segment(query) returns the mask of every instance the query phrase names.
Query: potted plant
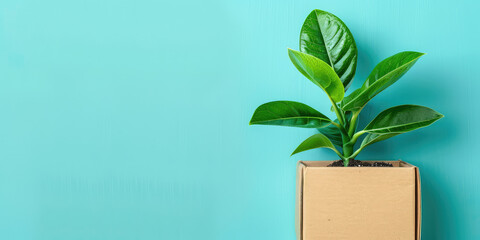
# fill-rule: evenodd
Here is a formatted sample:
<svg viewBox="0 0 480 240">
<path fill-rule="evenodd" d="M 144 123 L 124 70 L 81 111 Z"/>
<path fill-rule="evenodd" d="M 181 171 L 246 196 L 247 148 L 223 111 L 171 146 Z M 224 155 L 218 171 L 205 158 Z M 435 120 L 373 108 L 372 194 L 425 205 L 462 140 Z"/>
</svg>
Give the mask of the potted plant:
<svg viewBox="0 0 480 240">
<path fill-rule="evenodd" d="M 420 186 L 417 167 L 401 161 L 359 161 L 355 159 L 365 147 L 400 134 L 428 126 L 444 116 L 428 107 L 416 105 L 404 105 L 392 107 L 381 112 L 364 129 L 358 130 L 358 119 L 362 110 L 371 99 L 394 83 L 413 66 L 423 53 L 408 51 L 398 53 L 382 61 L 374 68 L 361 87 L 346 96 L 345 92 L 351 84 L 355 73 L 357 62 L 357 49 L 353 36 L 345 24 L 333 14 L 319 10 L 314 10 L 307 17 L 300 33 L 300 51 L 288 49 L 290 59 L 299 72 L 325 92 L 332 105 L 331 109 L 337 117 L 333 120 L 313 108 L 302 103 L 290 101 L 276 101 L 263 104 L 256 109 L 249 124 L 272 125 L 306 128 L 317 128 L 318 132 L 304 141 L 293 151 L 292 155 L 311 149 L 322 148 L 332 149 L 341 160 L 326 162 L 299 162 L 297 178 L 297 234 L 299 239 L 420 239 Z M 350 168 L 355 166 L 364 168 Z M 380 168 L 366 168 L 370 166 Z M 358 140 L 359 146 L 355 148 Z M 340 166 L 347 168 L 334 168 Z"/>
</svg>

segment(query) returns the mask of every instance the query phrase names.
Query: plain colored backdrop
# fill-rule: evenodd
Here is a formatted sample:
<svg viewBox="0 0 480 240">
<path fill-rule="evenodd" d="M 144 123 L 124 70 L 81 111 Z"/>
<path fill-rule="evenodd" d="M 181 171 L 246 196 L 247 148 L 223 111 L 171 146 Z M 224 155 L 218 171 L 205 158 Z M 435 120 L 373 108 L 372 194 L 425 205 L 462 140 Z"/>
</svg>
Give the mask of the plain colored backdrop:
<svg viewBox="0 0 480 240">
<path fill-rule="evenodd" d="M 84 239 L 114 240 L 135 239 L 196 240 L 295 239 L 294 228 L 295 168 L 297 160 L 328 160 L 337 158 L 327 150 L 316 150 L 289 157 L 295 147 L 316 130 L 247 125 L 256 106 L 268 101 L 289 100 L 304 102 L 331 116 L 328 100 L 323 92 L 297 72 L 287 57 L 287 47 L 298 49 L 299 31 L 306 16 L 315 8 L 333 12 L 347 24 L 354 36 L 359 50 L 359 62 L 353 88 L 359 87 L 368 74 L 379 61 L 400 51 L 411 50 L 427 53 L 402 79 L 372 100 L 361 117 L 363 125 L 385 108 L 401 104 L 421 104 L 435 109 L 447 116 L 428 128 L 399 136 L 367 148 L 358 159 L 402 159 L 420 167 L 423 193 L 423 240 L 465 240 L 480 239 L 480 107 L 480 53 L 479 4 L 474 1 L 421 0 L 394 1 L 376 0 L 355 1 L 241 0 L 236 1 L 152 0 L 1 0 L 0 5 L 0 240 L 69 240 Z"/>
</svg>

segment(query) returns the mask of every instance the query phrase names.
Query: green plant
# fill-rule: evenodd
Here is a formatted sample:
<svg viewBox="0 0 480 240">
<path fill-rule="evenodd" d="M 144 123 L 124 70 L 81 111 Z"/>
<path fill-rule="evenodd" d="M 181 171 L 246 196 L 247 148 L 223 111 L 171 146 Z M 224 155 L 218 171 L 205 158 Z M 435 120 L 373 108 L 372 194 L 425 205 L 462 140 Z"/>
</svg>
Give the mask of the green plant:
<svg viewBox="0 0 480 240">
<path fill-rule="evenodd" d="M 288 54 L 292 62 L 301 73 L 326 93 L 332 105 L 332 110 L 337 115 L 337 120 L 332 120 L 318 111 L 302 103 L 290 101 L 276 101 L 263 104 L 256 109 L 249 124 L 272 125 L 307 128 L 317 128 L 319 132 L 302 142 L 291 155 L 304 151 L 317 148 L 328 148 L 332 150 L 343 160 L 344 166 L 348 166 L 350 160 L 354 159 L 366 146 L 406 132 L 425 127 L 440 119 L 443 115 L 429 108 L 416 105 L 403 105 L 390 108 L 382 112 L 371 121 L 363 130 L 357 131 L 357 124 L 360 112 L 372 98 L 397 81 L 401 76 L 407 72 L 424 53 L 408 51 L 399 53 L 387 58 L 379 63 L 367 78 L 362 86 L 347 96 L 343 95 L 350 85 L 355 74 L 357 61 L 357 49 L 353 36 L 347 27 L 339 18 L 332 14 L 321 10 L 314 10 L 308 15 L 301 30 L 300 39 L 300 52 L 288 48 Z M 354 149 L 355 144 L 363 134 L 366 134 L 358 149 Z"/>
</svg>

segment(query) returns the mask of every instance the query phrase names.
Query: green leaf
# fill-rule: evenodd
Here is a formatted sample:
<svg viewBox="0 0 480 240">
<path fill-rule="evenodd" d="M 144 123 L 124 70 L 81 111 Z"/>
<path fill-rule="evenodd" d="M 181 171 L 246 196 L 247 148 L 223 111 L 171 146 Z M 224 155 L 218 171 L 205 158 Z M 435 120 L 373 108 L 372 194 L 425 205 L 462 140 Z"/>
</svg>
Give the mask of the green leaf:
<svg viewBox="0 0 480 240">
<path fill-rule="evenodd" d="M 362 86 L 343 99 L 341 106 L 344 111 L 356 111 L 361 109 L 374 97 L 379 93 L 394 83 L 409 70 L 424 53 L 414 52 L 409 51 L 407 52 L 402 52 L 394 55 L 382 61 L 375 67 Z"/>
<path fill-rule="evenodd" d="M 295 66 L 301 73 L 315 84 L 324 90 L 331 99 L 336 102 L 340 102 L 344 96 L 344 89 L 343 85 L 341 81 L 331 66 L 319 59 L 311 55 L 290 49 L 288 49 L 288 53 L 290 58 L 292 62 Z"/>
<path fill-rule="evenodd" d="M 342 136 L 340 131 L 337 127 L 330 123 L 330 124 L 327 125 L 321 128 L 316 129 L 321 133 L 323 134 L 328 138 L 329 138 L 334 145 L 342 147 L 343 145 Z M 336 123 L 338 123 L 338 120 L 335 120 Z"/>
<path fill-rule="evenodd" d="M 399 106 L 393 107 L 383 111 L 368 124 L 363 131 L 370 133 L 382 134 L 391 133 L 403 133 L 418 129 L 429 125 L 442 118 L 444 116 L 432 109 L 423 106 L 413 105 L 401 105 Z"/>
<path fill-rule="evenodd" d="M 330 13 L 316 9 L 312 11 L 307 17 L 302 27 L 300 37 L 300 51 L 314 56 L 330 65 L 335 71 L 341 80 L 346 91 L 350 85 L 355 74 L 357 62 L 357 48 L 353 37 L 350 31 L 344 23 L 337 17 Z"/>
<path fill-rule="evenodd" d="M 363 131 L 368 133 L 361 143 L 361 145 L 354 155 L 355 156 L 367 146 L 377 142 L 382 141 L 400 134 L 418 129 L 429 125 L 442 118 L 443 115 L 429 108 L 416 105 L 402 105 L 390 108 L 382 112 L 373 120 L 367 126 Z"/>
<path fill-rule="evenodd" d="M 267 125 L 273 125 L 308 128 L 317 128 L 325 126 L 331 122 L 329 118 L 311 107 L 302 103 L 290 101 L 276 101 L 272 102 L 266 103 L 257 108 L 254 113 L 250 122 L 250 124 Z"/>
<path fill-rule="evenodd" d="M 340 129 L 331 123 L 321 128 L 316 129 L 321 133 L 323 134 L 328 138 L 329 138 L 334 145 L 341 147 L 343 147 L 343 143 L 342 136 Z M 352 115 L 351 111 L 346 113 L 346 117 L 347 125 L 348 125 Z M 335 123 L 339 123 L 338 119 L 333 120 Z"/>
<path fill-rule="evenodd" d="M 382 134 L 370 133 L 366 135 L 361 144 L 360 149 L 362 149 L 369 145 L 370 145 L 377 142 L 382 141 L 400 134 L 402 133 L 392 133 Z"/>
<path fill-rule="evenodd" d="M 308 138 L 299 145 L 292 154 L 292 155 L 308 150 L 319 148 L 327 148 L 331 149 L 337 153 L 338 155 L 339 153 L 331 142 L 327 137 L 320 133 L 312 136 Z"/>
</svg>

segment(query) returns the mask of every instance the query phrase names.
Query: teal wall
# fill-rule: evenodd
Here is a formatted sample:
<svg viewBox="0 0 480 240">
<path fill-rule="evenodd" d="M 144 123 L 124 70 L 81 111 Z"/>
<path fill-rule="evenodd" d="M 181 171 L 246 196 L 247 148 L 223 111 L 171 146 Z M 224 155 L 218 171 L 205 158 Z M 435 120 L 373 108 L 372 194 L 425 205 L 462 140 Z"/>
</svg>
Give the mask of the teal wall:
<svg viewBox="0 0 480 240">
<path fill-rule="evenodd" d="M 250 116 L 259 104 L 274 100 L 292 100 L 304 102 L 332 115 L 324 94 L 295 70 L 287 56 L 287 47 L 298 49 L 298 34 L 304 19 L 312 9 L 317 8 L 333 12 L 345 21 L 354 35 L 359 49 L 359 63 L 354 87 L 358 87 L 377 62 L 400 51 L 415 50 L 427 53 L 406 76 L 370 103 L 363 116 L 362 124 L 385 108 L 400 104 L 420 104 L 434 108 L 447 116 L 430 127 L 370 146 L 359 159 L 403 159 L 420 167 L 423 191 L 423 235 L 425 240 L 463 240 L 480 239 L 480 160 L 477 153 L 480 147 L 479 106 L 480 101 L 478 4 L 473 1 L 419 0 L 388 1 L 382 0 L 349 1 L 243 0 L 234 1 L 76 0 L 2 0 L 0 4 L 0 239 L 16 240 L 97 239 L 105 240 L 142 239 L 197 239 L 201 240 L 294 239 L 294 216 L 295 166 L 297 160 L 321 160 L 336 159 L 334 155 L 325 150 L 317 150 L 289 157 L 293 149 L 315 130 L 272 127 L 248 126 Z"/>
</svg>

